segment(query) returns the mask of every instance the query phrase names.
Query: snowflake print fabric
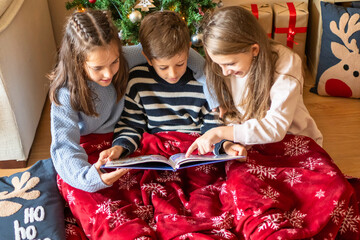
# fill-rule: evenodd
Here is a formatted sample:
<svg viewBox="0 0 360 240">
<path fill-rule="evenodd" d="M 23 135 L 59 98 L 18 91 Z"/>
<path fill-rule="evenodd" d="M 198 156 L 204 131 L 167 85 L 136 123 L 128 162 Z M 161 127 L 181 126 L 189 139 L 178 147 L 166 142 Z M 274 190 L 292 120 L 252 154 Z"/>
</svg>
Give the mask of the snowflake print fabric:
<svg viewBox="0 0 360 240">
<path fill-rule="evenodd" d="M 113 186 L 95 193 L 88 193 L 71 187 L 59 178 L 58 186 L 68 206 L 67 229 L 67 239 L 200 239 L 280 239 L 359 239 L 360 225 L 359 208 L 357 204 L 359 197 L 352 186 L 360 187 L 360 182 L 354 179 L 346 179 L 325 151 L 311 139 L 301 136 L 287 135 L 281 142 L 254 146 L 249 150 L 246 162 L 233 161 L 190 168 L 177 171 L 132 170 L 116 182 Z M 172 132 L 144 134 L 140 149 L 134 155 L 160 154 L 167 156 L 180 152 L 184 152 L 199 135 Z M 87 135 L 85 150 L 89 150 L 89 159 L 94 163 L 97 159 L 100 149 L 108 147 L 106 142 L 111 142 L 111 135 Z"/>
</svg>

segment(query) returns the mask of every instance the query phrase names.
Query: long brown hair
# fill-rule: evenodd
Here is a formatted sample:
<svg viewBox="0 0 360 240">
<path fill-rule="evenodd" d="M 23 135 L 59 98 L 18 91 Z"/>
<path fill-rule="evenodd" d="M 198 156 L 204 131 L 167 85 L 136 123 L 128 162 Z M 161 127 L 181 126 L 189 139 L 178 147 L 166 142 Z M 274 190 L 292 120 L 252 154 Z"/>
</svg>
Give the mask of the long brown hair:
<svg viewBox="0 0 360 240">
<path fill-rule="evenodd" d="M 224 7 L 217 10 L 208 18 L 203 26 L 203 40 L 206 57 L 205 75 L 206 73 L 208 87 L 215 93 L 221 106 L 231 115 L 235 117 L 238 122 L 242 122 L 252 118 L 260 119 L 264 117 L 269 107 L 270 101 L 270 89 L 273 83 L 274 69 L 277 56 L 272 50 L 272 41 L 268 39 L 267 35 L 253 15 L 244 8 L 235 6 Z M 244 114 L 240 114 L 236 109 L 232 96 L 231 91 L 225 82 L 226 77 L 222 73 L 220 66 L 212 61 L 208 53 L 215 55 L 219 54 L 221 55 L 234 54 L 248 52 L 254 44 L 259 44 L 259 54 L 253 59 L 247 78 L 245 96 L 240 104 L 244 110 Z"/>
<path fill-rule="evenodd" d="M 121 99 L 125 93 L 128 76 L 128 65 L 123 55 L 121 42 L 118 36 L 118 32 L 112 21 L 108 12 L 97 10 L 88 10 L 84 12 L 75 12 L 69 17 L 66 25 L 64 34 L 58 56 L 58 60 L 56 66 L 48 76 L 50 80 L 50 87 L 49 94 L 50 100 L 56 104 L 60 104 L 57 94 L 60 88 L 65 87 L 69 89 L 71 105 L 76 111 L 81 111 L 90 116 L 98 116 L 98 113 L 96 112 L 93 100 L 97 97 L 94 92 L 90 89 L 87 83 L 88 79 L 84 66 L 88 53 L 97 46 L 106 46 L 110 44 L 114 41 L 118 46 L 120 66 L 118 71 L 113 78 L 112 82 L 117 92 L 117 102 Z"/>
</svg>

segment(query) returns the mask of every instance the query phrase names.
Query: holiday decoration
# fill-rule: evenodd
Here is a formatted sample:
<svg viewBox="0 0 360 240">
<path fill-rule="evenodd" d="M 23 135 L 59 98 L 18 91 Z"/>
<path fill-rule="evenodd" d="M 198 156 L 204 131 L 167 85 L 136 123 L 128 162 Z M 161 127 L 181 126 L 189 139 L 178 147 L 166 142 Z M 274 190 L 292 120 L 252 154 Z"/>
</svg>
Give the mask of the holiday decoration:
<svg viewBox="0 0 360 240">
<path fill-rule="evenodd" d="M 141 21 L 142 15 L 139 11 L 135 10 L 134 10 L 130 13 L 129 18 L 132 23 L 136 23 Z"/>
<path fill-rule="evenodd" d="M 201 46 L 202 45 L 201 34 L 200 24 L 203 18 L 216 7 L 222 6 L 222 1 L 204 0 L 74 0 L 66 2 L 66 9 L 98 9 L 110 11 L 115 25 L 121 32 L 121 38 L 124 44 L 138 44 L 138 34 L 141 21 L 146 15 L 154 11 L 169 10 L 179 13 L 182 18 L 187 24 L 190 30 L 190 36 L 192 36 L 193 47 L 197 50 L 202 51 Z"/>
<path fill-rule="evenodd" d="M 293 49 L 297 53 L 298 53 L 303 60 L 305 59 L 305 48 L 307 28 L 308 18 L 308 8 L 307 3 L 303 2 L 288 2 L 284 3 L 273 3 L 274 15 L 274 39 L 279 42 Z"/>
<path fill-rule="evenodd" d="M 203 44 L 202 40 L 203 34 L 199 33 L 196 33 L 191 36 L 191 40 L 192 44 L 196 47 L 201 47 Z"/>
<path fill-rule="evenodd" d="M 152 8 L 156 6 L 152 4 L 153 0 L 140 0 L 140 2 L 134 7 L 137 8 L 141 8 L 141 11 L 149 11 L 149 8 Z"/>
<path fill-rule="evenodd" d="M 263 28 L 270 38 L 272 34 L 273 12 L 272 8 L 270 4 L 246 4 L 244 5 L 239 5 L 242 7 L 246 9 L 251 12 L 257 18 L 259 23 Z"/>
</svg>

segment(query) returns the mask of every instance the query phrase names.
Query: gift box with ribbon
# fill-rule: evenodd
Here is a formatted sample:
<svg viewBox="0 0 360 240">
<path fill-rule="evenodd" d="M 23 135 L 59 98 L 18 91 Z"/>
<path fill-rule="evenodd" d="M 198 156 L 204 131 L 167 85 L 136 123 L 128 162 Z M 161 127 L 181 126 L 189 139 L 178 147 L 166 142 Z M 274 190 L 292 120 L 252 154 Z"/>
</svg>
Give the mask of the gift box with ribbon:
<svg viewBox="0 0 360 240">
<path fill-rule="evenodd" d="M 309 14 L 308 9 L 307 3 L 303 2 L 287 2 L 283 3 L 273 3 L 274 19 L 274 32 L 273 39 L 287 46 L 292 49 L 299 54 L 303 61 L 305 58 L 305 49 L 307 29 L 308 19 Z"/>
<path fill-rule="evenodd" d="M 272 8 L 270 4 L 244 4 L 240 6 L 246 9 L 251 12 L 258 19 L 259 23 L 263 28 L 270 38 L 271 38 L 272 34 L 273 18 L 273 12 Z"/>
</svg>

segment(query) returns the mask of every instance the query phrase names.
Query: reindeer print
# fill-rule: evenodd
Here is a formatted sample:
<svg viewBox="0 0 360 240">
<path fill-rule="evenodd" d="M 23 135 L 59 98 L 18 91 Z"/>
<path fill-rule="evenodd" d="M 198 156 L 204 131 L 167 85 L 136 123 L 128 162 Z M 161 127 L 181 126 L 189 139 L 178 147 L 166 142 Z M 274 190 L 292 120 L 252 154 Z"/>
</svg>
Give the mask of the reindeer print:
<svg viewBox="0 0 360 240">
<path fill-rule="evenodd" d="M 331 42 L 331 50 L 334 56 L 341 61 L 323 72 L 319 79 L 318 88 L 318 94 L 323 95 L 353 98 L 360 98 L 360 56 L 356 38 L 350 39 L 352 35 L 360 30 L 359 14 L 355 14 L 350 17 L 348 13 L 344 13 L 339 20 L 339 25 L 334 21 L 330 21 L 330 26 L 331 32 L 340 38 L 343 44 L 335 42 Z"/>
</svg>

